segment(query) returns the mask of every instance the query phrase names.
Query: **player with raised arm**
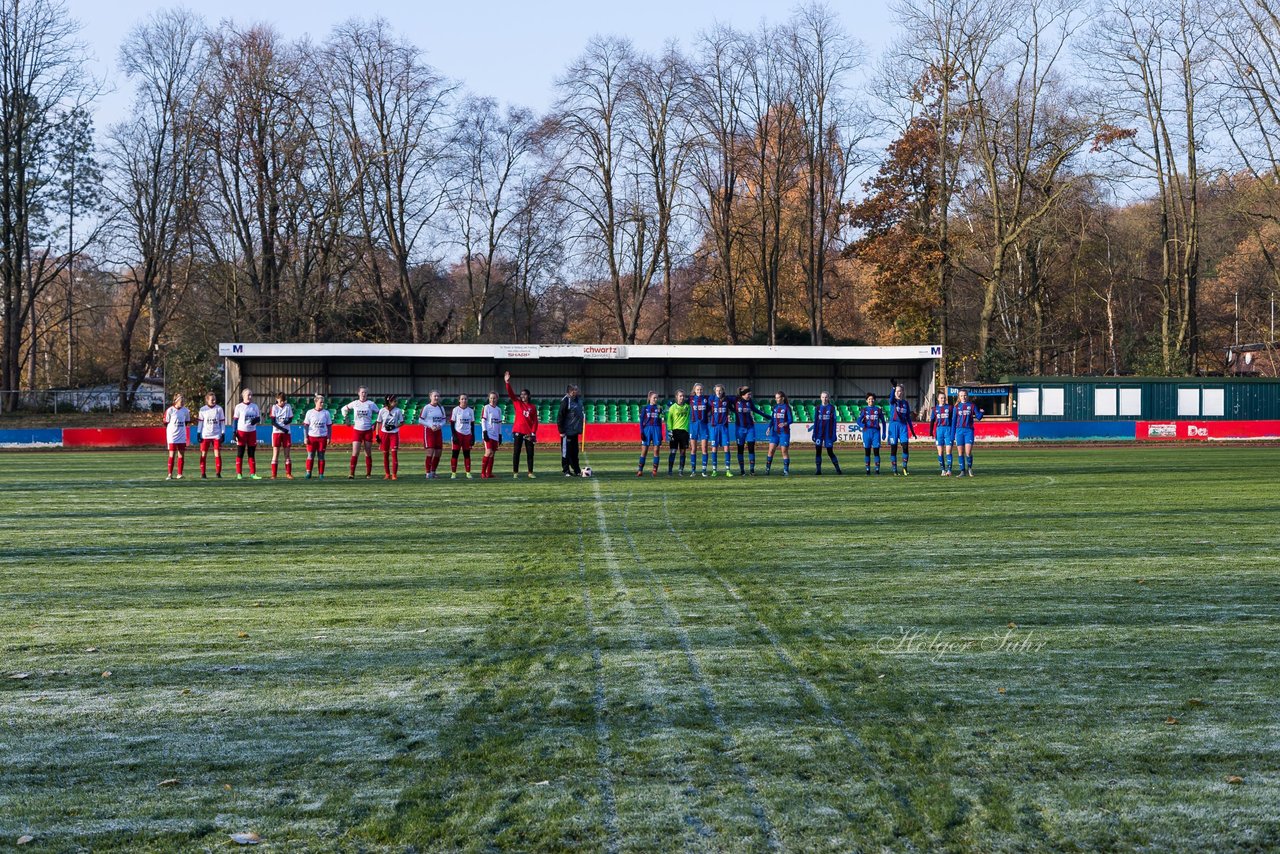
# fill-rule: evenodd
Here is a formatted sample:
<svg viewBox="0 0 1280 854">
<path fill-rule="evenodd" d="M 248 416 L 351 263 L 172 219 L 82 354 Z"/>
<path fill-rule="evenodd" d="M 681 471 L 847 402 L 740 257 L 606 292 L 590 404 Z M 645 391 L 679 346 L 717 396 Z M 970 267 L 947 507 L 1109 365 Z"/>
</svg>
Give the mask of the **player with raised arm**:
<svg viewBox="0 0 1280 854">
<path fill-rule="evenodd" d="M 771 419 L 771 413 L 756 406 L 753 401 L 750 386 L 740 386 L 737 395 L 732 398 L 735 421 L 734 429 L 740 475 L 748 475 L 747 465 L 744 461 L 744 448 L 749 461 L 749 474 L 755 475 L 755 444 L 756 428 L 755 415 L 759 415 L 766 419 Z"/>
<path fill-rule="evenodd" d="M 641 447 L 637 475 L 642 477 L 649 448 L 653 447 L 653 457 L 652 476 L 657 477 L 663 439 L 664 412 L 658 401 L 658 392 L 650 390 L 647 397 L 647 404 L 642 407 L 640 413 L 640 431 Z"/>
<path fill-rule="evenodd" d="M 915 429 L 911 405 L 905 397 L 905 387 L 896 383 L 890 401 L 888 432 L 892 471 L 894 475 L 898 475 L 897 454 L 898 444 L 902 445 L 902 475 L 908 475 L 909 449 L 910 439 L 915 437 Z"/>
<path fill-rule="evenodd" d="M 398 405 L 398 395 L 389 394 L 384 397 L 384 404 L 379 410 L 376 421 L 376 439 L 382 451 L 384 466 L 384 480 L 398 480 L 398 450 L 400 442 L 400 429 L 404 422 L 405 413 Z"/>
<path fill-rule="evenodd" d="M 172 405 L 166 409 L 162 420 L 166 428 L 167 460 L 168 473 L 165 480 L 172 480 L 175 476 L 175 458 L 176 460 L 176 479 L 182 479 L 186 451 L 189 438 L 189 428 L 191 421 L 191 413 L 184 403 L 184 396 L 180 393 L 174 395 Z"/>
<path fill-rule="evenodd" d="M 344 416 L 350 411 L 352 415 L 353 438 L 348 479 L 354 479 L 360 449 L 364 450 L 367 479 L 372 477 L 372 445 L 375 427 L 375 422 L 379 408 L 377 404 L 368 398 L 368 388 L 361 386 L 358 390 L 358 399 L 341 406 L 340 414 Z"/>
<path fill-rule="evenodd" d="M 703 383 L 697 382 L 692 385 L 692 394 L 689 399 L 690 411 L 690 426 L 689 431 L 692 450 L 691 475 L 696 474 L 698 467 L 698 454 L 701 453 L 701 462 L 702 476 L 707 477 L 708 459 L 708 444 L 710 437 L 710 406 L 711 398 L 703 393 Z"/>
<path fill-rule="evenodd" d="M 937 401 L 930 414 L 930 430 L 936 444 L 941 477 L 951 476 L 953 463 L 952 456 L 952 445 L 953 433 L 952 422 L 953 408 L 945 391 L 937 394 Z"/>
<path fill-rule="evenodd" d="M 474 408 L 470 406 L 467 394 L 460 394 L 457 405 L 451 410 L 450 419 L 452 430 L 451 455 L 451 479 L 456 479 L 459 453 L 463 454 L 466 479 L 471 479 L 471 452 L 474 442 L 474 432 L 476 418 Z"/>
<path fill-rule="evenodd" d="M 858 425 L 861 429 L 864 447 L 864 459 L 867 476 L 872 474 L 871 460 L 874 452 L 875 464 L 874 472 L 877 476 L 880 472 L 880 451 L 882 435 L 886 428 L 886 419 L 883 411 L 876 403 L 876 396 L 869 393 L 866 397 L 866 404 L 859 413 L 857 421 Z"/>
<path fill-rule="evenodd" d="M 815 446 L 815 475 L 822 475 L 823 451 L 825 450 L 833 465 L 837 475 L 842 475 L 842 470 L 833 449 L 836 439 L 838 414 L 828 392 L 823 391 L 820 396 L 820 403 L 815 409 L 813 423 L 810 428 Z"/>
<path fill-rule="evenodd" d="M 441 402 L 441 393 L 437 390 L 432 390 L 429 395 L 429 403 L 423 407 L 419 416 L 419 424 L 424 427 L 423 436 L 424 447 L 426 455 L 424 465 L 426 479 L 436 479 L 443 448 L 443 430 L 449 418 Z"/>
<path fill-rule="evenodd" d="M 292 408 L 283 392 L 276 394 L 276 403 L 271 406 L 269 413 L 272 429 L 272 442 L 271 479 L 277 479 L 278 471 L 278 459 L 282 450 L 285 462 L 286 479 L 292 480 L 291 446 L 292 442 L 290 428 L 294 415 Z"/>
<path fill-rule="evenodd" d="M 768 427 L 769 443 L 765 473 L 769 475 L 776 450 L 781 449 L 783 458 L 783 476 L 789 476 L 790 459 L 789 454 L 790 432 L 794 417 L 787 395 L 779 390 L 775 395 L 775 400 Z"/>
<path fill-rule="evenodd" d="M 513 405 L 515 417 L 513 428 L 513 479 L 518 478 L 520 457 L 522 448 L 527 448 L 527 474 L 530 479 L 534 479 L 534 455 L 538 422 L 537 408 L 532 402 L 530 390 L 525 388 L 517 395 L 510 383 L 511 373 L 505 371 L 504 382 L 507 394 Z"/>
<path fill-rule="evenodd" d="M 237 480 L 243 479 L 242 463 L 247 453 L 250 480 L 261 480 L 256 473 L 257 426 L 261 421 L 261 410 L 253 400 L 253 391 L 247 388 L 242 391 L 242 402 L 236 405 L 233 412 L 233 420 L 235 424 L 235 438 L 237 449 L 236 466 Z"/>
<path fill-rule="evenodd" d="M 215 477 L 220 478 L 222 465 L 220 449 L 222 444 L 226 422 L 224 409 L 216 403 L 216 395 L 212 391 L 205 394 L 205 404 L 199 411 L 197 416 L 200 427 L 200 470 L 202 479 L 207 477 L 206 470 L 207 452 L 212 449 L 214 455 L 215 469 Z"/>
<path fill-rule="evenodd" d="M 320 480 L 324 478 L 326 448 L 332 432 L 332 415 L 325 406 L 325 396 L 317 392 L 314 396 L 314 407 L 306 412 L 303 421 L 307 454 L 305 464 L 305 477 L 309 480 L 315 467 Z"/>
<path fill-rule="evenodd" d="M 975 403 L 969 400 L 967 390 L 959 389 L 957 402 L 953 408 L 952 427 L 955 446 L 960 458 L 961 476 L 973 477 L 973 466 L 972 449 L 975 438 L 975 424 L 982 419 L 984 413 Z"/>
<path fill-rule="evenodd" d="M 726 396 L 724 385 L 717 384 L 714 388 L 715 395 L 710 399 L 708 416 L 710 433 L 709 440 L 711 447 L 711 476 L 716 477 L 718 470 L 717 459 L 719 448 L 724 449 L 725 471 L 726 478 L 733 476 L 730 466 L 730 420 L 734 407 L 734 399 Z"/>
<path fill-rule="evenodd" d="M 494 478 L 493 467 L 497 451 L 502 441 L 502 427 L 504 419 L 504 412 L 498 404 L 499 395 L 491 391 L 488 396 L 488 402 L 484 407 L 481 414 L 481 429 L 484 446 L 484 453 L 482 461 L 481 479 L 490 479 Z"/>
<path fill-rule="evenodd" d="M 668 470 L 669 477 L 673 473 L 677 452 L 679 453 L 679 476 L 683 477 L 687 453 L 690 446 L 690 419 L 691 405 L 686 401 L 684 389 L 677 389 L 675 397 L 675 401 L 667 410 L 665 418 L 669 445 Z M 691 467 L 696 471 L 696 463 Z"/>
</svg>

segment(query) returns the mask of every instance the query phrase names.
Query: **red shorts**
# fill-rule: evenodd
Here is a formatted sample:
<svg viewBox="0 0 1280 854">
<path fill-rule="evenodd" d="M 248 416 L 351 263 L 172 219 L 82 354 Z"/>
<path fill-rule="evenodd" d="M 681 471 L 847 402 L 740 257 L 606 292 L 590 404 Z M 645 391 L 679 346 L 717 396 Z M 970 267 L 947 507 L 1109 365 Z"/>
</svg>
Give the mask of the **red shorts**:
<svg viewBox="0 0 1280 854">
<path fill-rule="evenodd" d="M 424 430 L 424 447 L 429 450 L 441 450 L 443 447 L 443 434 L 442 430 L 433 430 L 428 428 Z"/>
<path fill-rule="evenodd" d="M 328 439 L 325 437 L 306 437 L 306 447 L 308 453 L 321 453 L 325 451 Z"/>
<path fill-rule="evenodd" d="M 486 437 L 484 439 L 484 446 L 487 452 L 494 453 L 499 449 L 501 443 L 499 439 L 493 439 Z"/>
<path fill-rule="evenodd" d="M 242 431 L 236 430 L 236 440 L 237 444 L 247 447 L 255 447 L 257 444 L 257 431 Z"/>
<path fill-rule="evenodd" d="M 381 447 L 385 452 L 389 452 L 393 450 L 398 450 L 400 439 L 399 433 L 381 432 Z"/>
<path fill-rule="evenodd" d="M 220 449 L 222 442 L 222 438 L 212 438 L 208 439 L 202 438 L 200 442 L 200 451 L 203 453 L 211 449 L 216 450 Z"/>
<path fill-rule="evenodd" d="M 464 450 L 470 450 L 474 444 L 474 436 L 470 435 L 453 433 L 452 448 Z"/>
<path fill-rule="evenodd" d="M 272 444 L 273 448 L 287 448 L 291 447 L 292 441 L 290 433 L 273 432 L 272 437 Z"/>
<path fill-rule="evenodd" d="M 367 430 L 353 430 L 353 442 L 372 442 L 373 438 L 374 430 L 371 428 Z"/>
<path fill-rule="evenodd" d="M 169 443 L 167 446 L 168 451 L 185 451 L 187 447 L 187 443 L 183 442 L 181 443 Z"/>
</svg>

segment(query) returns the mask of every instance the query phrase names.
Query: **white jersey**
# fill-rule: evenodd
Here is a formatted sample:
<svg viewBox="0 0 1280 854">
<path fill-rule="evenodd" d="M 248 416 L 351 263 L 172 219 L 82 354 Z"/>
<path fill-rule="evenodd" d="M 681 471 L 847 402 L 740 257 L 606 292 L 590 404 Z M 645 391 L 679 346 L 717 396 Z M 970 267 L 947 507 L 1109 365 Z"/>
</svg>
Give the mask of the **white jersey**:
<svg viewBox="0 0 1280 854">
<path fill-rule="evenodd" d="M 454 436 L 474 436 L 475 414 L 474 408 L 469 407 L 454 406 L 450 416 Z"/>
<path fill-rule="evenodd" d="M 181 407 L 169 406 L 164 415 L 164 422 L 166 426 L 166 440 L 168 444 L 186 444 L 188 440 L 188 428 L 191 421 L 191 415 L 189 410 L 186 406 Z"/>
<path fill-rule="evenodd" d="M 278 425 L 282 423 L 286 425 L 292 423 L 294 415 L 291 405 L 287 403 L 283 404 L 273 404 L 270 410 L 270 417 L 272 422 L 273 434 L 277 433 L 286 434 L 289 432 L 287 427 L 282 428 Z"/>
<path fill-rule="evenodd" d="M 328 409 L 318 409 L 313 408 L 307 411 L 303 419 L 307 437 L 312 438 L 328 438 L 331 432 L 332 418 Z"/>
<path fill-rule="evenodd" d="M 222 439 L 226 422 L 225 412 L 221 406 L 216 404 L 212 406 L 204 406 L 199 410 L 198 417 L 200 425 L 200 436 L 202 440 Z"/>
<path fill-rule="evenodd" d="M 387 433 L 397 433 L 404 421 L 404 413 L 402 409 L 398 407 L 390 409 L 384 406 L 379 410 L 377 418 L 377 423 L 382 432 Z"/>
<path fill-rule="evenodd" d="M 448 419 L 442 406 L 429 404 L 423 408 L 419 418 L 419 423 L 429 429 L 438 431 L 443 429 Z"/>
<path fill-rule="evenodd" d="M 481 422 L 484 438 L 496 441 L 501 439 L 504 416 L 502 408 L 498 406 L 486 404 L 483 410 Z"/>
<path fill-rule="evenodd" d="M 380 407 L 372 400 L 361 401 L 357 400 L 344 405 L 341 410 L 342 414 L 346 414 L 350 410 L 353 414 L 352 425 L 353 429 L 360 431 L 372 430 Z"/>
<path fill-rule="evenodd" d="M 236 405 L 233 412 L 233 417 L 236 423 L 237 432 L 251 432 L 256 430 L 257 425 L 261 419 L 261 410 L 256 403 L 242 403 Z"/>
</svg>

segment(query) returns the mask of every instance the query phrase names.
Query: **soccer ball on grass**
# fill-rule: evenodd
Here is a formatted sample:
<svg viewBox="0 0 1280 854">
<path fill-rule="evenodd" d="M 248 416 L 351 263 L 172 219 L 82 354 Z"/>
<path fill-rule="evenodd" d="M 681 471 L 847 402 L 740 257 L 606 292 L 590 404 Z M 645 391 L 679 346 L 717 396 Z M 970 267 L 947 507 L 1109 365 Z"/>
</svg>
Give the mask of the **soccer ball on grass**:
<svg viewBox="0 0 1280 854">
<path fill-rule="evenodd" d="M 582 471 L 582 476 L 585 478 L 590 478 L 592 475 L 592 470 L 590 466 L 585 466 Z"/>
</svg>

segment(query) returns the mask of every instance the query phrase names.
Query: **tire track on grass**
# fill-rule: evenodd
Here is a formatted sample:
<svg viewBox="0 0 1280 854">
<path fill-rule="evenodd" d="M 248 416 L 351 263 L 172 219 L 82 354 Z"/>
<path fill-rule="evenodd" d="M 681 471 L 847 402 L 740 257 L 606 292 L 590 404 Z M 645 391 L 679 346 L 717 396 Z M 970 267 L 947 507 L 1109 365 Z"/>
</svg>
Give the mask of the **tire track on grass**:
<svg viewBox="0 0 1280 854">
<path fill-rule="evenodd" d="M 601 541 L 601 550 L 607 572 L 616 592 L 620 594 L 618 607 L 623 611 L 626 621 L 639 628 L 638 645 L 647 655 L 642 659 L 641 668 L 645 696 L 655 696 L 660 680 L 650 658 L 654 650 L 644 633 L 643 623 L 631 602 L 631 594 L 622 576 L 619 563 L 607 525 L 599 481 L 593 478 L 592 485 L 597 525 Z M 675 781 L 681 785 L 681 793 L 685 796 L 701 796 L 689 772 L 687 756 L 682 755 L 676 758 Z M 715 831 L 691 810 L 686 810 L 682 817 L 684 825 L 704 841 L 715 836 Z M 662 714 L 660 719 L 665 728 L 674 729 L 675 724 L 669 715 Z M 685 839 L 685 848 L 695 850 L 694 839 Z"/>
<path fill-rule="evenodd" d="M 766 640 L 796 682 L 820 708 L 829 725 L 833 726 L 859 755 L 870 772 L 863 777 L 863 782 L 875 786 L 887 795 L 936 842 L 927 824 L 899 786 L 886 772 L 861 739 L 835 709 L 825 692 L 804 674 L 777 634 L 757 615 L 741 592 L 717 570 L 711 569 L 693 549 L 675 527 L 669 508 L 668 496 L 664 493 L 662 497 L 663 518 L 669 533 L 703 574 L 719 583 L 752 624 L 757 634 Z"/>
<path fill-rule="evenodd" d="M 729 760 L 735 774 L 747 795 L 749 805 L 770 850 L 781 851 L 782 846 L 772 822 L 768 816 L 757 785 L 740 759 L 735 757 L 740 748 L 727 723 L 688 634 L 653 570 L 640 554 L 627 521 L 632 496 L 629 492 L 622 514 L 623 531 L 636 564 L 648 577 L 650 587 L 670 627 L 674 630 L 707 711 L 720 736 L 722 754 Z M 603 519 L 603 511 L 597 486 L 596 492 L 598 513 Z"/>
<path fill-rule="evenodd" d="M 611 768 L 613 764 L 612 752 L 609 746 L 610 733 L 606 717 L 605 687 L 603 657 L 599 640 L 599 631 L 586 574 L 586 552 L 584 527 L 580 518 L 578 524 L 578 574 L 583 587 L 583 600 L 586 623 L 591 644 L 591 654 L 594 677 L 594 687 L 592 701 L 595 719 L 595 731 L 597 742 L 597 757 L 600 767 L 599 785 L 604 809 L 604 822 L 606 833 L 606 851 L 615 854 L 620 851 L 621 847 L 616 796 Z"/>
</svg>

